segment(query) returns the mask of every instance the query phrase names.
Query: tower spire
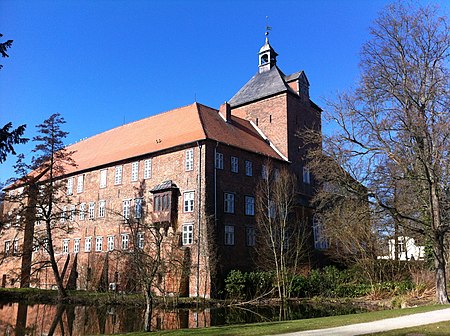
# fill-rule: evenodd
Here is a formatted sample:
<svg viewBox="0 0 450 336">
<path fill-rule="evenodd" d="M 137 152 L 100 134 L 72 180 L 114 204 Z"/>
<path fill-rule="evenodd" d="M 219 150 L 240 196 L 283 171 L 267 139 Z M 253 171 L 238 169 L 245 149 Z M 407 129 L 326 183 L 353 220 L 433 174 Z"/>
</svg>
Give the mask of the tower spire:
<svg viewBox="0 0 450 336">
<path fill-rule="evenodd" d="M 268 16 L 266 16 L 265 43 L 259 52 L 259 73 L 262 73 L 268 71 L 274 66 L 276 65 L 276 58 L 278 55 L 270 45 L 269 42 L 269 37 L 268 39 L 269 31 L 273 29 L 268 24 Z"/>
</svg>

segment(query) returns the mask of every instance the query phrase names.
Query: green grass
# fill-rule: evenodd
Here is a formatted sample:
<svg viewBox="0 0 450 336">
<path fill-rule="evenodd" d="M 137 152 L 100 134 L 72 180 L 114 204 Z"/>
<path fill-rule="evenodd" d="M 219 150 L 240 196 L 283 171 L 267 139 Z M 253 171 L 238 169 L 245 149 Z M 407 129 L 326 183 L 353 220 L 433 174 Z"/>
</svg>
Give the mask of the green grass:
<svg viewBox="0 0 450 336">
<path fill-rule="evenodd" d="M 367 334 L 367 336 L 407 336 L 411 335 L 423 336 L 421 335 L 428 336 L 446 336 L 450 335 L 450 321 L 436 323 L 423 326 L 414 327 L 394 330 L 386 332 L 377 333 L 371 334 Z"/>
<path fill-rule="evenodd" d="M 272 335 L 291 332 L 317 329 L 334 327 L 358 323 L 369 322 L 382 319 L 402 316 L 417 313 L 425 312 L 440 309 L 448 308 L 448 306 L 434 305 L 406 309 L 379 311 L 367 313 L 308 319 L 290 321 L 237 325 L 196 329 L 184 329 L 167 331 L 163 331 L 152 333 L 152 335 L 164 335 L 173 336 L 196 335 L 205 336 L 214 335 L 220 335 L 231 336 L 236 335 L 253 336 Z M 141 336 L 148 335 L 148 333 L 130 333 L 126 335 Z M 441 335 L 450 335 L 445 333 Z"/>
</svg>

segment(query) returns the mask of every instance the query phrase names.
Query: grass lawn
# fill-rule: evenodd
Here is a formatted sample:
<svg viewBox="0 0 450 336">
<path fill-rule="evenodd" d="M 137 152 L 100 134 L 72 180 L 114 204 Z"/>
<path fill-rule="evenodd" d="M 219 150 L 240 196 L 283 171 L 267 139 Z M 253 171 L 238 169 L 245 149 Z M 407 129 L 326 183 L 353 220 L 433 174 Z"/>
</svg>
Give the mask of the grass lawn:
<svg viewBox="0 0 450 336">
<path fill-rule="evenodd" d="M 448 306 L 436 305 L 405 309 L 378 311 L 375 312 L 347 315 L 288 321 L 226 326 L 195 329 L 186 329 L 167 331 L 163 331 L 152 333 L 152 335 L 164 335 L 173 336 L 196 335 L 205 336 L 212 335 L 224 335 L 228 336 L 237 335 L 253 336 L 272 335 L 291 332 L 325 328 L 341 326 L 351 324 L 367 322 L 388 318 L 395 317 L 441 309 L 448 308 Z M 142 335 L 148 336 L 148 333 L 131 333 L 127 335 L 137 336 Z M 425 334 L 428 335 L 450 335 L 447 328 L 447 333 L 440 334 L 436 333 Z M 407 335 L 405 334 L 376 334 L 379 335 Z M 435 325 L 440 327 L 440 324 Z"/>
<path fill-rule="evenodd" d="M 446 336 L 450 335 L 450 321 L 445 321 L 447 322 L 443 322 L 421 326 L 401 329 L 385 332 L 371 334 L 367 334 L 367 336 L 414 336 Z"/>
</svg>

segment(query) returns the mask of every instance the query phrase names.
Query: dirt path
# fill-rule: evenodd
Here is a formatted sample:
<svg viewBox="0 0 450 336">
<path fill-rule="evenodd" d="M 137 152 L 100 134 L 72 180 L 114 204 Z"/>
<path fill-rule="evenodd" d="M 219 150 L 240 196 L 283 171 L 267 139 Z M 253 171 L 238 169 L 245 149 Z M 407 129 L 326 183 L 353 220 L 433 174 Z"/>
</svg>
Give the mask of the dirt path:
<svg viewBox="0 0 450 336">
<path fill-rule="evenodd" d="M 351 336 L 392 330 L 423 325 L 445 321 L 450 321 L 450 308 L 445 309 L 422 313 L 387 319 L 364 323 L 350 325 L 325 329 L 314 330 L 282 334 L 285 336 Z"/>
</svg>

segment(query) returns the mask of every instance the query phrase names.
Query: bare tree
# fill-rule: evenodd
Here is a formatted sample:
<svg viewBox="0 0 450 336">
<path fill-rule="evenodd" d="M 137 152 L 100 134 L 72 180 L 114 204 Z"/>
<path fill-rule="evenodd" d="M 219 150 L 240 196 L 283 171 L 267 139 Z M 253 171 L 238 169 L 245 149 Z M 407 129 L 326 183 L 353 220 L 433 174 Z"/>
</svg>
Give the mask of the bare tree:
<svg viewBox="0 0 450 336">
<path fill-rule="evenodd" d="M 358 194 L 346 182 L 347 174 L 367 187 L 367 199 L 373 204 L 375 209 L 381 209 L 400 225 L 417 234 L 424 235 L 433 247 L 436 281 L 436 299 L 440 304 L 449 303 L 446 285 L 446 272 L 445 239 L 450 227 L 450 191 L 450 164 L 448 159 L 450 148 L 449 63 L 450 31 L 445 17 L 439 16 L 437 8 L 432 6 L 418 7 L 412 4 L 398 3 L 387 7 L 375 22 L 370 31 L 372 38 L 363 46 L 361 56 L 361 79 L 355 90 L 339 95 L 338 99 L 330 103 L 331 117 L 336 125 L 335 134 L 323 139 L 324 152 L 314 156 L 324 163 L 331 162 L 346 172 L 337 174 L 334 183 L 348 187 L 346 191 Z M 323 166 L 314 172 L 319 176 Z"/>
<path fill-rule="evenodd" d="M 262 268 L 270 271 L 275 270 L 275 279 L 279 298 L 283 301 L 290 297 L 293 276 L 299 269 L 301 260 L 305 258 L 307 237 L 301 209 L 297 204 L 296 181 L 295 176 L 284 167 L 280 170 L 276 169 L 267 160 L 265 175 L 258 187 L 257 193 L 256 210 L 257 234 L 256 247 L 257 261 Z"/>
<path fill-rule="evenodd" d="M 30 283 L 30 274 L 34 263 L 43 267 L 50 265 L 57 285 L 59 298 L 63 298 L 67 296 L 63 280 L 66 267 L 61 271 L 59 267 L 59 261 L 56 256 L 54 242 L 58 234 L 71 232 L 72 227 L 66 219 L 67 213 L 64 205 L 70 203 L 66 193 L 66 187 L 65 180 L 61 179 L 68 167 L 75 165 L 71 157 L 71 153 L 64 147 L 63 140 L 68 134 L 60 128 L 66 121 L 58 114 L 54 114 L 37 127 L 39 134 L 32 139 L 36 144 L 31 164 L 25 163 L 23 155 L 19 155 L 16 172 L 21 178 L 17 180 L 8 188 L 10 191 L 5 199 L 9 204 L 10 210 L 9 221 L 15 223 L 16 231 L 23 231 L 23 241 L 21 255 L 22 260 L 21 275 L 21 287 L 28 287 Z M 33 251 L 34 247 L 42 247 L 46 252 L 45 258 L 32 260 Z"/>
<path fill-rule="evenodd" d="M 117 214 L 130 234 L 130 246 L 123 247 L 118 256 L 127 262 L 126 272 L 133 276 L 137 287 L 144 295 L 146 302 L 146 308 L 144 326 L 144 331 L 151 331 L 151 319 L 155 297 L 160 296 L 165 300 L 168 294 L 177 294 L 181 285 L 180 280 L 185 272 L 184 253 L 179 249 L 180 239 L 170 221 L 170 203 L 167 203 L 168 211 L 157 214 L 147 211 L 148 207 L 145 201 L 145 189 L 143 185 L 137 190 L 134 207 L 125 207 L 123 213 Z"/>
</svg>

